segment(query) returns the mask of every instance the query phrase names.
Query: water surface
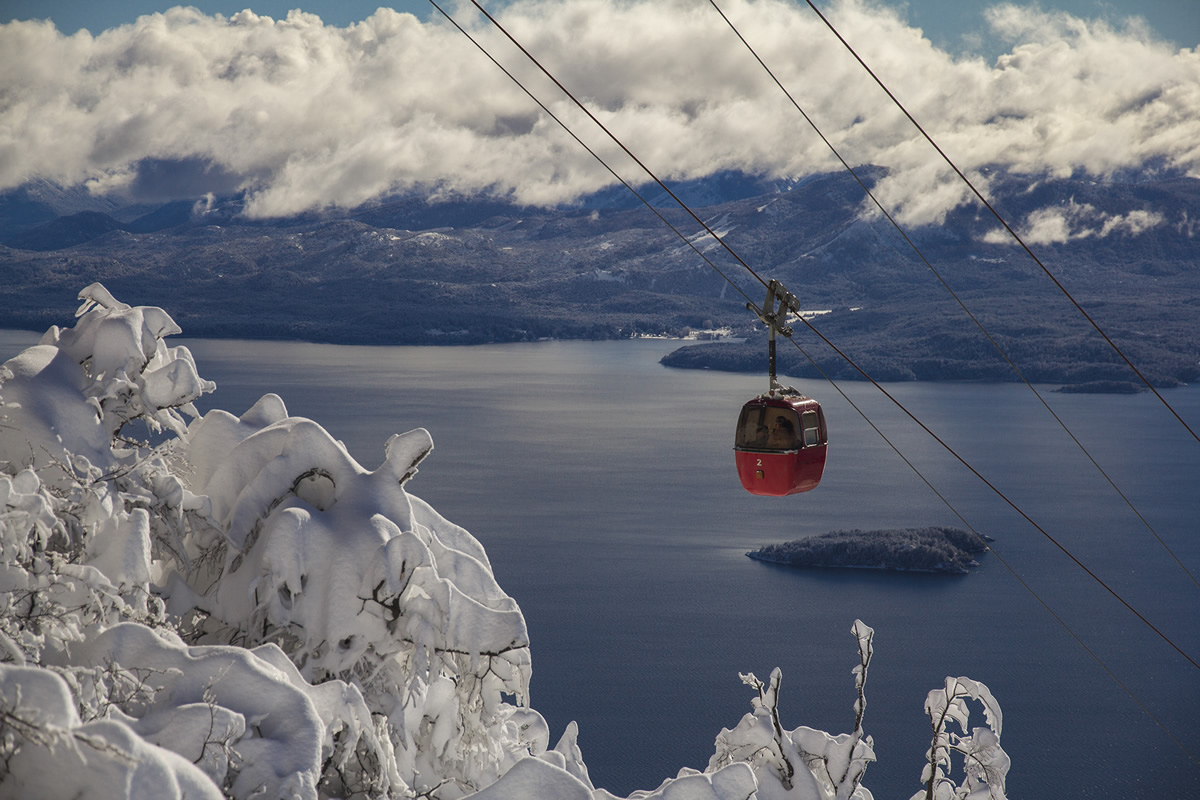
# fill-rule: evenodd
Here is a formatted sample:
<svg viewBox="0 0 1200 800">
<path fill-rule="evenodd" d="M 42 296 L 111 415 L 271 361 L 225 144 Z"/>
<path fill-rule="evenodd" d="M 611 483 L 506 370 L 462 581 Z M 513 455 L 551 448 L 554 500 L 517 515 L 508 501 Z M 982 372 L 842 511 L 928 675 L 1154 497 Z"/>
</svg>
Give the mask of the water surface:
<svg viewBox="0 0 1200 800">
<path fill-rule="evenodd" d="M 755 562 L 743 554 L 761 545 L 839 529 L 965 525 L 835 391 L 825 384 L 791 381 L 824 402 L 831 445 L 825 479 L 816 491 L 788 498 L 751 497 L 736 482 L 731 445 L 739 405 L 766 385 L 763 377 L 665 369 L 657 360 L 677 344 L 663 341 L 568 342 L 448 348 L 323 346 L 299 343 L 189 340 L 201 373 L 220 387 L 200 405 L 242 413 L 265 391 L 280 393 L 291 412 L 320 421 L 369 469 L 380 464 L 387 436 L 419 426 L 429 428 L 436 447 L 408 488 L 484 542 L 500 584 L 519 601 L 529 625 L 533 659 L 532 701 L 557 737 L 570 720 L 579 721 L 581 747 L 595 783 L 623 795 L 707 762 L 716 734 L 749 711 L 751 694 L 737 674 L 782 668 L 781 722 L 846 733 L 853 725 L 855 645 L 849 628 L 857 617 L 877 630 L 865 725 L 879 756 L 864 781 L 878 798 L 906 798 L 918 790 L 928 731 L 923 699 L 950 674 L 986 682 L 1004 709 L 1003 745 L 1013 760 L 1008 789 L 1011 797 L 1183 797 L 1200 778 L 1200 770 L 1117 683 L 1109 669 L 1191 753 L 1200 752 L 1200 674 L 1044 537 L 868 385 L 842 383 L 842 388 L 973 527 L 989 535 L 1012 573 L 992 554 L 969 576 L 797 570 Z M 1018 506 L 1194 658 L 1200 651 L 1200 590 L 1021 385 L 910 384 L 886 387 Z M 1200 446 L 1151 396 L 1043 395 L 1193 574 L 1200 571 L 1197 523 Z M 1200 425 L 1200 391 L 1184 387 L 1164 394 L 1194 428 Z M 0 337 L 4 357 L 24 342 Z M 1098 665 L 1058 618 L 1104 663 Z"/>
</svg>

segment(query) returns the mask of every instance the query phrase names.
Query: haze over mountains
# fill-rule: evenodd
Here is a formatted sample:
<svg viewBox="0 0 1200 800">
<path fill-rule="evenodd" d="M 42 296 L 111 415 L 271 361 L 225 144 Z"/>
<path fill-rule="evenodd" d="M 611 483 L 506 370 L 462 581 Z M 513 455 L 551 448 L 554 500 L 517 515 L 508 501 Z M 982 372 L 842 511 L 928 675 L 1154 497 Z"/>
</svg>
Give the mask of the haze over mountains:
<svg viewBox="0 0 1200 800">
<path fill-rule="evenodd" d="M 703 345 L 677 353 L 667 361 L 678 366 L 762 370 L 762 342 L 743 296 L 624 188 L 596 193 L 566 208 L 530 208 L 475 196 L 434 203 L 415 193 L 348 210 L 265 220 L 245 220 L 237 197 L 175 201 L 156 207 L 122 205 L 44 184 L 29 184 L 0 196 L 0 257 L 6 284 L 0 326 L 40 330 L 70 314 L 79 288 L 99 280 L 129 302 L 165 305 L 189 335 L 381 344 L 456 343 L 669 334 L 726 326 L 752 338 L 744 345 Z M 1012 371 L 891 225 L 865 211 L 862 191 L 845 172 L 783 182 L 728 172 L 678 185 L 677 192 L 760 276 L 778 278 L 811 309 L 825 311 L 813 324 L 877 379 L 1014 379 Z M 1050 179 L 1036 182 L 991 175 L 996 206 L 1031 243 L 1044 263 L 1151 380 L 1163 386 L 1194 379 L 1200 357 L 1200 273 L 1196 268 L 1200 180 L 1183 177 L 1122 182 Z M 1000 226 L 984 210 L 958 209 L 941 224 L 906 230 L 924 255 L 1031 380 L 1076 384 L 1134 377 L 1026 254 L 997 233 Z M 645 195 L 757 304 L 762 286 L 660 191 Z M 857 375 L 800 324 L 795 339 L 836 377 Z M 782 347 L 783 372 L 814 374 L 798 352 Z M 872 181 L 883 171 L 869 168 L 860 173 Z"/>
</svg>

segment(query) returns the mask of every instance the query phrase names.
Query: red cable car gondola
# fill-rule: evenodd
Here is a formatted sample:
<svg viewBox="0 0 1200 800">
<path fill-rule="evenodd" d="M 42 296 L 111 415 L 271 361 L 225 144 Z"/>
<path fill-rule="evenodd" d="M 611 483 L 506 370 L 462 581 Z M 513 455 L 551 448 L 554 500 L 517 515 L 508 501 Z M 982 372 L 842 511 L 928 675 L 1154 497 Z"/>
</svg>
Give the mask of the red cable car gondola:
<svg viewBox="0 0 1200 800">
<path fill-rule="evenodd" d="M 803 395 L 785 395 L 777 393 L 757 396 L 743 406 L 737 426 L 734 449 L 739 478 L 746 491 L 759 495 L 783 496 L 812 490 L 820 483 L 826 461 L 827 435 L 823 412 L 818 401 Z"/>
<path fill-rule="evenodd" d="M 761 310 L 748 305 L 767 326 L 769 331 L 768 344 L 769 390 L 747 402 L 743 407 L 737 424 L 734 449 L 738 474 L 744 488 L 755 495 L 784 496 L 812 490 L 820 483 L 825 464 L 828 440 L 824 415 L 819 403 L 789 387 L 782 387 L 776 380 L 775 336 L 777 332 L 790 337 L 793 330 L 784 324 L 788 312 L 798 313 L 798 302 L 776 280 L 768 284 L 767 298 Z"/>
</svg>

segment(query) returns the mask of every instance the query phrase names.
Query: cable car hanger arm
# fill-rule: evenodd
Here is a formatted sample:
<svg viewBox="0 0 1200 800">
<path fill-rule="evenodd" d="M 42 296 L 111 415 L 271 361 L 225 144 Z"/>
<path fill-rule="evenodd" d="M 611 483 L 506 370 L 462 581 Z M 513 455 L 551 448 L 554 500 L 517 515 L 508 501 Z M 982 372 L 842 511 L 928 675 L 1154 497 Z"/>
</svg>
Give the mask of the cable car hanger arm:
<svg viewBox="0 0 1200 800">
<path fill-rule="evenodd" d="M 794 332 L 793 328 L 786 324 L 788 312 L 800 315 L 799 303 L 796 297 L 776 279 L 771 279 L 767 285 L 767 291 L 763 306 L 759 308 L 748 302 L 745 306 L 754 313 L 768 328 L 768 359 L 769 395 L 800 395 L 799 391 L 792 387 L 784 387 L 777 382 L 776 333 L 790 339 Z"/>
</svg>

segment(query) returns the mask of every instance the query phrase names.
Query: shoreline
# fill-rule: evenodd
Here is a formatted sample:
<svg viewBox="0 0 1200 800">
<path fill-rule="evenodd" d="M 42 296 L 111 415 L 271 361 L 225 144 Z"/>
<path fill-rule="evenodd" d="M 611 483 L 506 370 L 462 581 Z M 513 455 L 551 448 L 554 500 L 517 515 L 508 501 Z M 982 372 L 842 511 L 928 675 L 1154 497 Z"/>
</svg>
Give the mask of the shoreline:
<svg viewBox="0 0 1200 800">
<path fill-rule="evenodd" d="M 174 341 L 199 340 L 229 342 L 271 342 L 338 347 L 404 347 L 437 348 L 477 347 L 503 345 L 525 345 L 562 342 L 594 343 L 631 341 L 676 342 L 684 347 L 698 343 L 738 344 L 742 341 L 738 336 L 706 339 L 701 331 L 699 336 L 677 337 L 664 334 L 639 334 L 618 338 L 570 338 L 548 337 L 524 340 L 503 340 L 472 342 L 456 341 L 414 342 L 369 342 L 345 340 L 325 340 L 290 337 L 231 335 L 191 334 L 185 329 Z M 1144 385 L 1133 381 L 1103 380 L 1072 382 L 1057 380 L 1038 380 L 1030 383 L 1051 392 L 1069 394 L 1140 394 L 1148 391 Z M 979 385 L 1020 383 L 1015 379 L 984 378 L 921 378 L 909 380 L 878 380 L 882 384 L 960 384 Z M 707 365 L 682 365 L 663 363 L 664 367 L 671 369 L 706 370 L 731 374 L 756 374 L 762 371 L 760 363 L 741 369 L 724 368 Z M 34 345 L 45 331 L 0 326 L 0 335 L 14 340 L 28 335 Z M 1176 386 L 1157 386 L 1159 390 L 1188 387 L 1193 384 L 1181 381 Z M 861 376 L 845 376 L 836 379 L 866 382 Z M 817 377 L 789 375 L 795 379 L 821 380 Z"/>
<path fill-rule="evenodd" d="M 744 554 L 749 558 L 763 563 L 792 568 L 828 570 L 833 569 L 861 570 L 881 572 L 900 572 L 924 574 L 951 575 L 970 575 L 970 569 L 942 569 L 897 567 L 882 565 L 816 563 L 797 563 L 782 559 L 766 557 L 754 551 Z"/>
</svg>

